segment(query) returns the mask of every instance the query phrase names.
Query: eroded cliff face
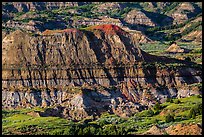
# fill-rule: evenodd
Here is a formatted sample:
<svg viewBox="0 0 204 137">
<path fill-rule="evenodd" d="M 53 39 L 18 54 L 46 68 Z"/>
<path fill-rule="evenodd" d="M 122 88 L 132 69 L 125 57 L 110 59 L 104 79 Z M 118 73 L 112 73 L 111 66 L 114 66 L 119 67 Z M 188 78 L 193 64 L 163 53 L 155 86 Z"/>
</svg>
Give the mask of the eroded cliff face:
<svg viewBox="0 0 204 137">
<path fill-rule="evenodd" d="M 41 86 L 44 80 L 46 86 L 54 84 L 48 84 L 46 80 L 52 80 L 57 79 L 66 80 L 77 79 L 80 81 L 87 78 L 91 79 L 103 77 L 109 77 L 117 78 L 119 74 L 119 70 L 114 68 L 114 66 L 122 64 L 132 64 L 136 61 L 141 61 L 143 60 L 141 52 L 139 48 L 134 48 L 134 41 L 130 42 L 127 41 L 131 41 L 131 37 L 123 31 L 119 32 L 119 30 L 117 33 L 123 33 L 128 36 L 122 36 L 115 34 L 107 34 L 102 31 L 98 30 L 93 32 L 89 31 L 81 31 L 73 29 L 69 29 L 62 32 L 58 32 L 56 33 L 45 31 L 42 36 L 32 37 L 27 34 L 20 31 L 16 31 L 3 39 L 2 54 L 3 73 L 2 75 L 5 80 L 13 79 L 21 81 L 21 85 L 25 86 L 22 80 L 30 80 L 29 85 L 36 85 Z M 106 33 L 116 33 L 113 29 L 112 31 Z M 39 84 L 34 84 L 37 79 Z M 112 67 L 109 71 L 109 67 Z M 122 42 L 126 41 L 127 43 Z"/>
<path fill-rule="evenodd" d="M 96 7 L 98 8 L 94 9 L 94 12 L 105 13 L 109 12 L 109 11 L 114 9 L 114 10 L 118 11 L 124 8 L 123 4 L 122 3 L 114 2 L 108 2 L 104 3 Z"/>
<path fill-rule="evenodd" d="M 26 108 L 30 108 L 39 106 L 44 108 L 51 107 L 51 108 L 39 114 L 41 116 L 58 116 L 63 117 L 68 119 L 79 120 L 90 116 L 95 117 L 100 116 L 104 112 L 114 113 L 115 114 L 122 117 L 128 117 L 133 115 L 137 112 L 148 108 L 153 106 L 158 102 L 162 103 L 166 101 L 167 98 L 173 98 L 188 97 L 188 96 L 201 94 L 201 89 L 192 88 L 186 85 L 185 87 L 173 86 L 163 87 L 156 84 L 152 86 L 153 82 L 143 85 L 147 82 L 147 78 L 141 78 L 140 80 L 131 78 L 132 79 L 127 79 L 114 87 L 108 87 L 102 86 L 98 84 L 92 84 L 84 83 L 81 87 L 73 83 L 67 86 L 60 86 L 56 88 L 43 88 L 21 87 L 17 87 L 3 88 L 2 93 L 2 108 L 7 109 Z M 157 78 L 158 81 L 164 82 L 168 82 L 172 81 L 168 78 L 162 79 Z M 175 82 L 180 82 L 180 80 L 176 78 Z M 171 85 L 170 83 L 165 85 Z"/>
<path fill-rule="evenodd" d="M 9 10 L 21 12 L 34 11 L 46 10 L 57 9 L 68 7 L 70 7 L 77 6 L 82 4 L 84 3 L 72 2 L 13 2 L 11 3 L 3 2 L 3 8 Z"/>
<path fill-rule="evenodd" d="M 59 116 L 71 119 L 80 120 L 86 117 L 91 116 L 97 116 L 104 112 L 110 112 L 115 113 L 122 116 L 127 115 L 133 114 L 141 109 L 141 105 L 137 105 L 125 99 L 119 90 L 114 90 L 99 88 L 93 90 L 86 87 L 70 87 L 72 86 L 60 89 L 41 89 L 37 90 L 33 89 L 26 89 L 26 91 L 18 91 L 20 90 L 12 91 L 2 91 L 3 99 L 3 108 L 17 108 L 21 107 L 25 108 L 38 106 L 45 107 L 52 106 L 53 108 L 48 111 L 41 113 L 41 116 Z M 127 104 L 132 104 L 132 108 L 124 109 L 129 105 Z M 127 110 L 129 109 L 134 109 L 134 111 Z"/>
<path fill-rule="evenodd" d="M 173 24 L 179 24 L 184 22 L 190 18 L 192 13 L 195 12 L 196 12 L 195 9 L 191 3 L 187 2 L 182 2 L 184 3 L 180 3 L 176 8 L 173 14 L 171 14 L 171 17 L 174 19 Z"/>
<path fill-rule="evenodd" d="M 152 26 L 156 26 L 156 24 L 142 12 L 140 11 L 135 10 L 131 10 L 124 19 L 127 23 L 134 24 L 141 24 L 139 25 L 143 24 L 141 25 Z"/>
<path fill-rule="evenodd" d="M 201 74 L 201 70 L 182 62 L 186 66 L 174 68 L 161 68 L 154 63 L 158 61 L 165 63 L 177 62 L 182 63 L 177 60 L 154 56 L 146 53 L 137 46 L 138 40 L 117 26 L 113 25 L 100 25 L 91 27 L 84 30 L 70 29 L 53 31 L 47 30 L 40 36 L 33 36 L 21 31 L 16 31 L 6 36 L 2 42 L 2 100 L 3 108 L 30 107 L 39 106 L 43 107 L 60 105 L 41 115 L 51 115 L 55 114 L 64 117 L 77 120 L 91 115 L 96 116 L 101 114 L 101 112 L 108 111 L 124 117 L 129 116 L 140 110 L 154 105 L 156 101 L 163 102 L 169 97 L 184 97 L 196 94 L 200 94 L 201 89 L 192 89 L 187 86 L 190 84 L 202 82 Z M 113 86 L 116 88 L 111 88 Z"/>
</svg>

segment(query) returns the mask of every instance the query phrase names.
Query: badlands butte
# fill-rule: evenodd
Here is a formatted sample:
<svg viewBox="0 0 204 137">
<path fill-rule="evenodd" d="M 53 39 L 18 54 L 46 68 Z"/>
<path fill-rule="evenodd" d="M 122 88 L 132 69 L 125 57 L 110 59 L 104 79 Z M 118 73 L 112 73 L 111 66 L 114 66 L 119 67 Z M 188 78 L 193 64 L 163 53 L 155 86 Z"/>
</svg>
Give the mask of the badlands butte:
<svg viewBox="0 0 204 137">
<path fill-rule="evenodd" d="M 41 107 L 56 106 L 48 112 L 41 113 L 40 115 L 53 116 L 58 116 L 70 119 L 79 120 L 89 116 L 95 116 L 99 115 L 103 112 L 110 112 L 122 117 L 127 117 L 137 112 L 152 106 L 157 102 L 161 103 L 165 102 L 167 98 L 178 98 L 201 94 L 201 88 L 190 86 L 202 82 L 202 73 L 201 66 L 192 62 L 159 56 L 149 54 L 140 49 L 139 38 L 127 32 L 116 25 L 106 24 L 101 25 L 96 25 L 81 29 L 46 30 L 40 35 L 31 35 L 21 30 L 17 30 L 5 36 L 2 42 L 2 108 L 8 109 L 17 108 L 23 108 L 39 106 Z"/>
</svg>

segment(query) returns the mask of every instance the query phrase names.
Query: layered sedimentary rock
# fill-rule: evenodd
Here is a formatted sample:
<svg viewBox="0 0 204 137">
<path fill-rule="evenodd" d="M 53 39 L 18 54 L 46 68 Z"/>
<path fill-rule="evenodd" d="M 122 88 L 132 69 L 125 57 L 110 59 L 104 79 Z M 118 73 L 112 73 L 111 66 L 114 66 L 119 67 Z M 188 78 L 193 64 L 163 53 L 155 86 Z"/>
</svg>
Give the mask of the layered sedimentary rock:
<svg viewBox="0 0 204 137">
<path fill-rule="evenodd" d="M 85 88 L 75 87 L 66 87 L 68 88 L 56 89 L 38 89 L 40 90 L 32 89 L 26 89 L 26 91 L 14 90 L 16 91 L 8 91 L 4 90 L 2 93 L 3 99 L 2 98 L 3 108 L 17 108 L 21 107 L 25 108 L 39 106 L 44 107 L 53 106 L 57 106 L 39 115 L 43 116 L 59 116 L 64 117 L 70 119 L 80 120 L 88 116 L 97 116 L 104 112 L 110 112 L 115 113 L 122 116 L 130 115 L 135 113 L 142 109 L 142 105 L 139 104 L 137 105 L 129 101 L 124 98 L 119 90 L 113 90 L 97 89 L 97 91 Z M 133 107 L 129 107 L 130 104 Z"/>
<path fill-rule="evenodd" d="M 111 10 L 119 11 L 123 9 L 124 7 L 122 3 L 114 2 L 108 2 L 104 3 L 98 6 L 97 7 L 94 11 L 95 12 L 103 13 L 107 13 Z"/>
<path fill-rule="evenodd" d="M 113 85 L 122 80 L 123 82 L 124 78 L 139 77 L 145 77 L 146 73 L 140 64 L 145 61 L 155 61 L 172 62 L 173 60 L 166 58 L 152 56 L 144 52 L 137 46 L 136 39 L 118 27 L 113 25 L 100 25 L 95 27 L 90 27 L 88 31 L 82 31 L 74 29 L 61 30 L 57 31 L 45 31 L 42 36 L 36 36 L 38 37 L 31 36 L 21 31 L 16 31 L 3 39 L 2 54 L 3 71 L 2 76 L 3 80 L 11 81 L 10 83 L 14 85 L 31 86 L 45 86 L 47 87 L 60 84 L 65 85 L 72 81 L 74 79 L 79 84 L 83 84 L 83 82 L 92 82 L 104 85 Z M 3 87 L 6 86 L 3 82 Z M 100 79 L 105 79 L 101 81 Z"/>
<path fill-rule="evenodd" d="M 137 24 L 149 26 L 155 26 L 156 24 L 149 18 L 141 11 L 137 10 L 133 9 L 135 10 L 131 10 L 124 19 L 127 23 L 132 24 Z"/>
<path fill-rule="evenodd" d="M 202 82 L 201 73 L 201 69 L 195 67 L 191 64 L 181 61 L 164 57 L 158 57 L 146 53 L 139 48 L 137 39 L 117 26 L 108 24 L 110 25 L 103 25 L 93 26 L 83 30 L 72 29 L 58 30 L 47 30 L 38 36 L 32 36 L 22 31 L 16 31 L 8 35 L 2 40 L 2 100 L 3 108 L 30 107 L 39 106 L 43 107 L 60 105 L 60 108 L 55 108 L 42 115 L 50 115 L 55 112 L 63 117 L 74 119 L 78 119 L 92 115 L 100 115 L 101 112 L 108 111 L 124 117 L 129 116 L 140 110 L 153 105 L 158 101 L 163 103 L 167 97 L 184 97 L 196 94 L 200 94 L 200 89 L 193 92 L 191 88 L 187 88 L 189 84 L 198 83 Z M 156 62 L 167 63 L 181 63 L 184 67 L 170 68 L 162 68 L 154 63 Z M 115 86 L 115 88 L 110 87 Z"/>
<path fill-rule="evenodd" d="M 70 119 L 80 120 L 86 117 L 91 116 L 99 116 L 102 112 L 107 112 L 116 114 L 122 117 L 127 117 L 131 116 L 137 112 L 152 106 L 157 102 L 163 103 L 167 98 L 186 97 L 193 95 L 201 94 L 201 89 L 188 88 L 188 86 L 179 88 L 175 87 L 168 87 L 160 88 L 150 84 L 146 86 L 140 86 L 139 87 L 140 83 L 133 79 L 123 82 L 114 88 L 101 86 L 96 84 L 90 84 L 86 83 L 81 86 L 77 86 L 73 83 L 68 86 L 59 87 L 55 88 L 43 88 L 21 87 L 16 87 L 4 88 L 2 91 L 2 107 L 6 109 L 19 108 L 30 108 L 38 106 L 43 107 L 52 107 L 52 108 L 40 114 L 40 116 L 58 116 Z"/>
<path fill-rule="evenodd" d="M 121 42 L 125 40 L 127 41 L 131 38 L 123 31 L 116 33 L 124 33 L 127 37 L 116 35 L 114 30 L 108 30 L 107 34 L 99 30 L 95 32 L 87 31 L 81 31 L 74 29 L 68 29 L 61 32 L 53 32 L 45 31 L 42 36 L 32 37 L 25 33 L 21 31 L 17 31 L 3 39 L 2 54 L 2 63 L 5 68 L 3 71 L 3 79 L 9 79 L 26 80 L 30 79 L 29 85 L 38 85 L 31 82 L 37 79 L 40 87 L 41 82 L 46 84 L 46 80 L 59 79 L 71 80 L 71 78 L 79 80 L 89 78 L 94 80 L 94 78 L 107 77 L 112 77 L 117 78 L 118 76 L 117 69 L 112 68 L 111 70 L 107 70 L 104 66 L 113 67 L 117 64 L 131 64 L 137 61 L 143 60 L 140 49 L 131 47 L 134 46 L 133 43 L 125 43 Z M 11 69 L 12 71 L 8 70 Z"/>
<path fill-rule="evenodd" d="M 74 20 L 72 24 L 74 26 L 81 25 L 90 26 L 95 25 L 110 24 L 116 25 L 120 27 L 124 26 L 123 25 L 123 24 L 120 19 L 117 19 L 106 16 L 102 16 L 96 19 L 85 18 Z"/>
<path fill-rule="evenodd" d="M 173 24 L 179 24 L 183 23 L 189 19 L 189 17 L 190 19 L 192 15 L 190 14 L 196 14 L 196 12 L 197 12 L 195 8 L 191 3 L 187 2 L 182 2 L 184 3 L 180 3 L 174 10 L 174 11 L 170 16 L 174 19 Z"/>
<path fill-rule="evenodd" d="M 62 8 L 69 7 L 77 6 L 82 4 L 84 3 L 72 2 L 13 2 L 11 3 L 3 2 L 3 7 L 5 10 L 12 11 L 22 12 L 33 11 L 47 10 L 56 9 Z"/>
</svg>

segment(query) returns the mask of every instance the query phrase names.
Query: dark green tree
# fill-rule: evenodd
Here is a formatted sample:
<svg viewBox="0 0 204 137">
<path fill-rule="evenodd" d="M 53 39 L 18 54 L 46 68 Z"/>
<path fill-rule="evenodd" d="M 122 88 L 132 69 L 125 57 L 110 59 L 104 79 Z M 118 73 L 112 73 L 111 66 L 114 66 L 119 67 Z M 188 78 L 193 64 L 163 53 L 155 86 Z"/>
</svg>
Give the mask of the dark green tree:
<svg viewBox="0 0 204 137">
<path fill-rule="evenodd" d="M 195 108 L 191 108 L 189 112 L 188 117 L 189 119 L 192 118 L 194 119 L 196 117 L 196 113 L 194 109 Z"/>
<path fill-rule="evenodd" d="M 176 99 L 175 101 L 174 99 L 174 103 L 177 104 L 181 103 L 180 100 Z"/>
<path fill-rule="evenodd" d="M 169 114 L 165 116 L 165 122 L 170 123 L 168 122 L 173 122 L 174 120 L 174 116 L 170 114 Z"/>
</svg>

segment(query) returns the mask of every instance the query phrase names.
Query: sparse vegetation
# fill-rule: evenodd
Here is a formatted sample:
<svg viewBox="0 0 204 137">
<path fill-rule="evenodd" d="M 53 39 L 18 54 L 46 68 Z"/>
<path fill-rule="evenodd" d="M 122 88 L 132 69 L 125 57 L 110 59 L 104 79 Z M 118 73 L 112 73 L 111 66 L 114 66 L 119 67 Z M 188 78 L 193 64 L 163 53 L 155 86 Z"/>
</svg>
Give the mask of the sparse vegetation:
<svg viewBox="0 0 204 137">
<path fill-rule="evenodd" d="M 171 13 L 174 9 L 175 11 L 175 8 L 181 3 L 177 2 L 173 2 L 175 3 L 171 3 L 171 5 L 165 7 L 162 11 L 162 12 L 166 14 L 170 12 L 171 10 Z"/>
<path fill-rule="evenodd" d="M 175 99 L 174 102 L 176 104 L 177 104 L 181 103 L 179 99 Z"/>
<path fill-rule="evenodd" d="M 46 108 L 42 109 L 42 108 L 25 109 L 17 110 L 13 111 L 3 110 L 2 117 L 3 117 L 2 121 L 3 131 L 2 130 L 3 135 L 10 134 L 15 134 L 19 132 L 26 134 L 51 135 L 120 135 L 137 134 L 142 133 L 148 130 L 152 125 L 157 124 L 161 127 L 168 124 L 175 123 L 188 123 L 193 121 L 196 122 L 201 122 L 203 117 L 199 117 L 202 115 L 202 98 L 198 98 L 196 95 L 191 97 L 183 98 L 180 99 L 182 103 L 178 104 L 173 103 L 169 102 L 166 102 L 162 104 L 156 104 L 153 109 L 159 111 L 164 111 L 172 112 L 165 115 L 161 115 L 158 113 L 154 114 L 152 109 L 142 111 L 137 113 L 133 116 L 127 119 L 111 114 L 105 113 L 96 120 L 92 120 L 88 122 L 74 122 L 70 120 L 66 120 L 62 118 L 56 117 L 36 117 L 28 116 L 27 113 L 33 111 L 42 111 L 42 112 L 46 110 Z M 176 99 L 172 99 L 174 103 Z"/>
<path fill-rule="evenodd" d="M 165 122 L 168 123 L 170 122 L 174 122 L 174 116 L 170 114 L 167 114 L 165 117 Z"/>
<path fill-rule="evenodd" d="M 168 102 L 173 103 L 173 99 L 171 98 L 167 98 L 166 102 Z"/>
</svg>

